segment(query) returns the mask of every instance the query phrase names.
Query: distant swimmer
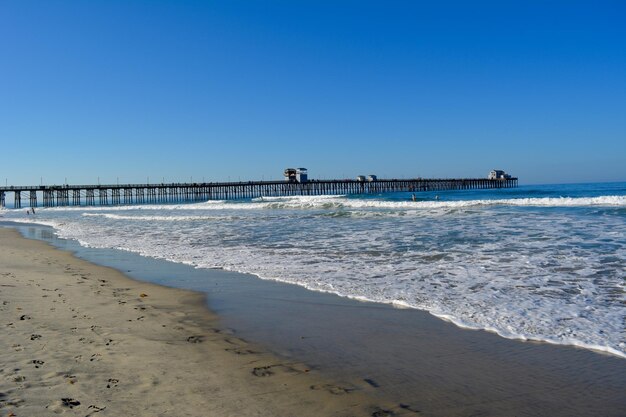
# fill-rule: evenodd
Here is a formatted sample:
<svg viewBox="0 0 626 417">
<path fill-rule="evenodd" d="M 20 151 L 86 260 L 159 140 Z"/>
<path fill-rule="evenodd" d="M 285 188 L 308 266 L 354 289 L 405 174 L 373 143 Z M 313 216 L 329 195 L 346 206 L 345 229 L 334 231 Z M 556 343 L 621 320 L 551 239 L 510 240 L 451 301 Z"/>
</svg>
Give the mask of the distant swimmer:
<svg viewBox="0 0 626 417">
<path fill-rule="evenodd" d="M 416 195 L 414 194 L 412 194 L 411 199 L 412 197 L 412 201 L 416 201 Z"/>
<path fill-rule="evenodd" d="M 435 200 L 439 200 L 439 196 L 437 194 L 435 197 Z"/>
</svg>

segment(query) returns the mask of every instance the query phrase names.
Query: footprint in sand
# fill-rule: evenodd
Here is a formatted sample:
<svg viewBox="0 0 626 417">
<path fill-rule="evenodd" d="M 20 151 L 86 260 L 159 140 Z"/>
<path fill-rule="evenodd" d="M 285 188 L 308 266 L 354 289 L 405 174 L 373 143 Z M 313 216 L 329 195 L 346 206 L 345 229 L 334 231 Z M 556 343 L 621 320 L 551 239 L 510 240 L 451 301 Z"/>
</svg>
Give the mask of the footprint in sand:
<svg viewBox="0 0 626 417">
<path fill-rule="evenodd" d="M 46 362 L 39 360 L 32 360 L 32 362 L 35 366 L 35 368 L 39 368 Z"/>
<path fill-rule="evenodd" d="M 371 415 L 373 417 L 391 417 L 395 415 L 395 413 L 389 410 L 386 410 L 378 408 L 378 409 L 374 411 Z"/>
<path fill-rule="evenodd" d="M 371 379 L 367 378 L 363 380 L 371 386 L 375 388 L 379 388 L 380 386 L 377 382 Z"/>
<path fill-rule="evenodd" d="M 255 354 L 260 353 L 249 349 L 243 348 L 226 348 L 225 351 L 233 353 L 239 355 L 244 355 Z"/>
<path fill-rule="evenodd" d="M 68 407 L 71 409 L 80 405 L 81 404 L 80 401 L 70 398 L 62 398 L 61 400 L 63 406 Z"/>
<path fill-rule="evenodd" d="M 97 413 L 107 408 L 105 407 L 101 407 L 94 405 L 90 405 L 87 409 L 91 411 L 87 414 L 87 417 L 93 414 Z"/>
<path fill-rule="evenodd" d="M 31 334 L 30 339 L 31 341 L 39 339 L 41 339 L 42 336 L 38 334 Z"/>
<path fill-rule="evenodd" d="M 107 388 L 116 387 L 118 386 L 119 380 L 118 379 L 110 378 L 109 380 L 108 378 Z"/>
<path fill-rule="evenodd" d="M 314 385 L 310 386 L 310 389 L 315 390 L 321 390 L 326 391 L 334 395 L 343 395 L 348 394 L 353 391 L 354 391 L 354 389 L 346 388 L 335 385 L 329 384 L 321 384 L 317 385 Z"/>
<path fill-rule="evenodd" d="M 271 371 L 272 366 L 267 366 L 263 367 L 255 367 L 252 372 L 252 374 L 258 377 L 265 377 L 270 376 L 274 374 L 275 373 Z"/>
<path fill-rule="evenodd" d="M 261 367 L 257 367 L 253 368 L 252 373 L 256 376 L 263 377 L 270 376 L 278 372 L 293 374 L 297 374 L 306 373 L 310 370 L 306 368 L 299 369 L 293 366 L 286 364 L 275 364 Z"/>
<path fill-rule="evenodd" d="M 401 403 L 400 405 L 399 403 L 399 407 L 405 410 L 410 411 L 417 414 L 421 413 L 421 411 L 415 408 L 414 408 L 410 405 Z"/>
<path fill-rule="evenodd" d="M 190 336 L 187 338 L 187 342 L 194 343 L 202 343 L 204 340 L 204 336 L 199 335 L 197 336 Z"/>
<path fill-rule="evenodd" d="M 77 379 L 75 375 L 69 374 L 67 374 L 62 377 L 65 379 L 66 379 L 67 383 L 72 384 L 76 383 Z"/>
</svg>

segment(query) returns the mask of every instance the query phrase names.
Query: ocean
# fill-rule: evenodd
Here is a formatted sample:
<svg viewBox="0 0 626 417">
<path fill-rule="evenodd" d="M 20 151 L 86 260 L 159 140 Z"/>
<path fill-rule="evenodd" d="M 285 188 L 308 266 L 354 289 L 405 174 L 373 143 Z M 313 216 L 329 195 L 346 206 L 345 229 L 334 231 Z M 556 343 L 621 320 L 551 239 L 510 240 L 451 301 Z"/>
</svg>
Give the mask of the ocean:
<svg viewBox="0 0 626 417">
<path fill-rule="evenodd" d="M 399 193 L 375 195 L 266 198 L 235 201 L 210 201 L 192 204 L 91 207 L 38 208 L 35 215 L 25 215 L 25 209 L 6 209 L 1 212 L 3 220 L 51 225 L 59 237 L 78 241 L 82 246 L 116 249 L 202 268 L 217 268 L 254 274 L 260 278 L 297 284 L 313 291 L 330 292 L 341 296 L 423 310 L 465 328 L 489 330 L 505 338 L 542 341 L 600 350 L 626 359 L 626 183 L 598 183 L 594 184 L 528 185 L 513 189 L 426 192 L 414 193 Z"/>
</svg>

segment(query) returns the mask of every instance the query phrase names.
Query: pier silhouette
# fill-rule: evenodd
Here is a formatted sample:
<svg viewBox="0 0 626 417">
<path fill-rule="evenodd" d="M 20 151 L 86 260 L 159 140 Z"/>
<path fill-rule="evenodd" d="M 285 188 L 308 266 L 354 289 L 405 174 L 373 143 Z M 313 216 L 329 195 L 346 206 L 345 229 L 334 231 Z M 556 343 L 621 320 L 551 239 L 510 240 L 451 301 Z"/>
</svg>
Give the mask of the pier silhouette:
<svg viewBox="0 0 626 417">
<path fill-rule="evenodd" d="M 304 182 L 273 181 L 179 183 L 94 185 L 50 185 L 28 186 L 8 186 L 0 187 L 0 206 L 5 207 L 7 193 L 13 193 L 14 208 L 31 207 L 92 206 L 183 203 L 216 200 L 232 200 L 265 197 L 366 194 L 374 194 L 394 192 L 414 192 L 479 189 L 514 188 L 518 186 L 518 178 L 486 179 L 482 178 L 466 179 L 386 179 L 364 180 L 360 178 L 355 180 L 308 180 Z"/>
</svg>

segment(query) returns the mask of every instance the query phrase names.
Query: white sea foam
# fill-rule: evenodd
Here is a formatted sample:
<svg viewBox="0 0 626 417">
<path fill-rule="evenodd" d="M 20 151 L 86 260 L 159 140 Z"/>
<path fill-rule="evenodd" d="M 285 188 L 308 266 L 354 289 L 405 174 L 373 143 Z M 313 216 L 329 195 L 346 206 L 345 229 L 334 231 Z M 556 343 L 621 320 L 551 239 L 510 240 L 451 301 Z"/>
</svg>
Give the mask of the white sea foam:
<svg viewBox="0 0 626 417">
<path fill-rule="evenodd" d="M 261 197 L 252 199 L 252 201 L 259 202 L 273 202 L 277 201 L 282 202 L 304 202 L 329 200 L 333 200 L 347 197 L 344 195 L 319 195 L 317 196 L 275 196 Z"/>
<path fill-rule="evenodd" d="M 87 246 L 125 250 L 204 268 L 219 268 L 256 274 L 262 278 L 294 283 L 316 291 L 330 292 L 348 297 L 425 310 L 463 327 L 493 331 L 504 337 L 580 346 L 626 357 L 624 330 L 626 295 L 623 278 L 626 267 L 626 223 L 623 215 L 607 215 L 626 205 L 625 196 L 557 198 L 480 199 L 451 201 L 390 201 L 329 196 L 274 198 L 244 202 L 216 201 L 186 205 L 41 209 L 36 216 L 24 217 L 23 213 L 13 212 L 16 221 L 37 222 L 55 227 L 60 236 L 75 239 Z M 597 206 L 601 214 L 591 216 L 588 211 L 553 211 L 553 207 L 586 207 Z M 546 210 L 520 210 L 520 207 L 542 207 Z"/>
<path fill-rule="evenodd" d="M 233 201 L 215 200 L 189 204 L 178 204 L 115 206 L 65 207 L 43 208 L 38 210 L 49 212 L 84 212 L 149 211 L 165 212 L 182 210 L 187 211 L 210 210 L 218 211 L 229 210 L 289 209 L 383 209 L 408 211 L 413 210 L 463 209 L 475 207 L 496 206 L 529 207 L 568 207 L 603 206 L 626 207 L 626 196 L 610 195 L 594 197 L 560 197 L 493 199 L 463 200 L 443 201 L 438 200 L 428 201 L 386 201 L 374 199 L 365 199 L 349 198 L 345 196 L 301 196 L 279 197 L 264 197 L 251 200 Z"/>
<path fill-rule="evenodd" d="M 235 219 L 238 217 L 232 216 L 220 216 L 198 215 L 188 215 L 184 216 L 174 215 L 164 216 L 154 215 L 150 216 L 146 215 L 123 215 L 108 213 L 83 213 L 82 216 L 89 217 L 101 217 L 109 219 L 118 220 L 145 221 L 173 221 L 177 222 L 194 221 L 222 221 Z"/>
</svg>

